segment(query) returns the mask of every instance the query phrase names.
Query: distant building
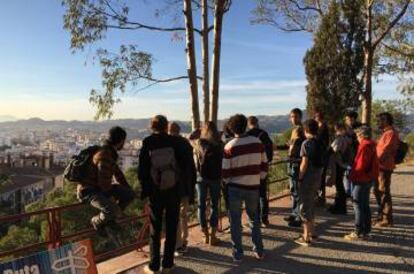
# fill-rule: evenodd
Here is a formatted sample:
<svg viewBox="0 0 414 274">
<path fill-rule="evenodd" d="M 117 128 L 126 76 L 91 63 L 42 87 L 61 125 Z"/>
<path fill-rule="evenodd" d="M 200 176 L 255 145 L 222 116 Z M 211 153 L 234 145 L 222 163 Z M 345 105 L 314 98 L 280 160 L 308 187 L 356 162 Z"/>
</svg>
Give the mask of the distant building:
<svg viewBox="0 0 414 274">
<path fill-rule="evenodd" d="M 0 184 L 0 201 L 10 204 L 14 212 L 23 212 L 26 205 L 41 199 L 50 191 L 55 188 L 63 188 L 63 168 L 59 167 L 53 166 L 53 159 L 52 155 L 47 157 L 24 157 L 17 163 L 10 163 L 10 165 L 3 163 L 0 167 L 0 176 L 4 179 Z"/>
</svg>

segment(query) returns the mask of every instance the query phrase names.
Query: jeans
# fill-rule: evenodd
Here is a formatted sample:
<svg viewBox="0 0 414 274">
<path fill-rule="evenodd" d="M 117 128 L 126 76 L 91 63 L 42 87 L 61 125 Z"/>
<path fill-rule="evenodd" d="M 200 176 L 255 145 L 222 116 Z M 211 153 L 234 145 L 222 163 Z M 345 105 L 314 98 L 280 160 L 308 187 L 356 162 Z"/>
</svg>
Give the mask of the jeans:
<svg viewBox="0 0 414 274">
<path fill-rule="evenodd" d="M 257 213 L 257 209 L 259 198 L 259 190 L 251 190 L 243 189 L 235 187 L 228 187 L 229 202 L 229 206 L 231 226 L 231 237 L 233 245 L 233 255 L 243 256 L 241 223 L 242 207 L 243 201 L 245 204 L 246 212 L 248 216 L 249 220 L 250 227 L 252 228 L 252 234 L 251 234 L 253 245 L 253 252 L 263 253 L 263 246 L 260 221 L 259 217 Z"/>
<path fill-rule="evenodd" d="M 345 212 L 347 211 L 346 204 L 346 200 L 347 198 L 345 189 L 344 184 L 344 174 L 345 170 L 337 164 L 336 169 L 336 178 L 335 183 L 336 193 L 335 197 L 334 206 L 333 206 L 335 210 L 341 212 Z"/>
<path fill-rule="evenodd" d="M 290 163 L 288 166 L 288 172 L 290 179 L 289 181 L 290 185 L 290 190 L 292 202 L 292 211 L 291 215 L 294 216 L 297 221 L 300 221 L 299 199 L 298 188 L 299 164 L 297 163 Z"/>
<path fill-rule="evenodd" d="M 268 186 L 267 179 L 263 179 L 265 180 L 261 180 L 260 184 L 259 199 L 258 210 L 258 214 L 259 218 L 263 223 L 268 222 L 269 209 L 268 190 Z"/>
<path fill-rule="evenodd" d="M 116 216 L 130 204 L 135 197 L 135 194 L 132 189 L 118 184 L 114 184 L 110 191 L 104 192 L 94 187 L 87 187 L 81 190 L 78 194 L 78 198 L 81 202 L 88 203 L 93 207 L 100 211 L 98 215 L 94 216 L 91 220 L 91 222 L 96 229 L 100 229 L 109 222 L 115 220 Z"/>
<path fill-rule="evenodd" d="M 347 197 L 351 197 L 352 196 L 352 192 L 353 186 L 352 188 L 352 183 L 349 178 L 350 172 L 349 170 L 345 170 L 343 180 L 343 182 L 345 193 Z"/>
<path fill-rule="evenodd" d="M 384 221 L 391 224 L 393 223 L 392 208 L 391 185 L 391 179 L 392 171 L 380 170 L 378 181 L 375 183 L 374 192 L 378 206 L 379 220 Z"/>
<path fill-rule="evenodd" d="M 217 228 L 218 224 L 219 212 L 219 202 L 221 189 L 220 180 L 211 180 L 203 179 L 202 181 L 197 183 L 196 188 L 197 188 L 198 200 L 199 205 L 198 208 L 198 217 L 200 225 L 203 229 L 207 228 L 206 208 L 207 198 L 207 194 L 209 191 L 211 206 L 210 227 Z"/>
<path fill-rule="evenodd" d="M 179 219 L 178 223 L 177 230 L 176 249 L 187 245 L 188 243 L 188 238 L 189 234 L 188 227 L 188 218 L 189 202 L 189 198 L 187 197 L 183 197 L 185 198 L 181 198 L 180 206 Z"/>
<path fill-rule="evenodd" d="M 355 210 L 355 230 L 358 235 L 363 235 L 371 233 L 371 212 L 369 203 L 370 197 L 370 191 L 372 186 L 372 182 L 368 183 L 354 184 L 352 193 L 354 212 Z"/>
<path fill-rule="evenodd" d="M 171 268 L 174 264 L 174 255 L 176 244 L 177 229 L 180 207 L 180 199 L 176 189 L 170 189 L 172 190 L 160 191 L 154 191 L 150 197 L 150 201 L 149 205 L 150 209 L 150 219 L 151 223 L 150 232 L 150 261 L 149 268 L 153 271 L 159 271 L 160 267 L 160 248 L 161 240 L 162 222 L 164 211 L 166 218 L 165 223 L 166 236 L 162 266 L 164 268 Z"/>
</svg>

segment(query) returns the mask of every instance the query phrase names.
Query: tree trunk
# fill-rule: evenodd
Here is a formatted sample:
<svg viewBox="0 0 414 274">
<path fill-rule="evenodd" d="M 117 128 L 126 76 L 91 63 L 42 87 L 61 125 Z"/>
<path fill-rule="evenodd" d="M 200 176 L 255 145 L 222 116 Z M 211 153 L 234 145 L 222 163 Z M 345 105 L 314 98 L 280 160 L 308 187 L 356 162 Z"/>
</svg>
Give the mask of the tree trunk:
<svg viewBox="0 0 414 274">
<path fill-rule="evenodd" d="M 365 125 L 370 125 L 371 121 L 372 103 L 372 80 L 373 60 L 373 56 L 374 52 L 372 48 L 368 48 L 366 51 L 365 56 L 365 76 L 364 81 L 365 91 L 363 95 L 362 108 L 362 123 L 367 124 Z"/>
<path fill-rule="evenodd" d="M 370 125 L 371 119 L 372 94 L 372 79 L 373 59 L 374 49 L 372 45 L 372 1 L 367 0 L 367 15 L 366 13 L 367 21 L 367 40 L 364 49 L 365 53 L 364 60 L 364 73 L 365 71 L 364 80 L 364 88 L 365 88 L 363 96 L 362 107 L 362 123 L 367 124 L 365 125 Z"/>
<path fill-rule="evenodd" d="M 213 52 L 212 71 L 212 75 L 211 104 L 211 112 L 210 110 L 211 119 L 209 119 L 217 124 L 218 114 L 218 109 L 219 89 L 220 67 L 221 42 L 222 26 L 223 21 L 224 7 L 227 0 L 217 0 L 215 5 L 214 28 L 214 45 Z"/>
<path fill-rule="evenodd" d="M 185 21 L 186 35 L 186 44 L 187 66 L 187 71 L 189 79 L 191 99 L 192 117 L 192 126 L 193 130 L 200 127 L 200 117 L 199 106 L 198 89 L 197 76 L 196 63 L 194 41 L 194 29 L 192 12 L 192 8 L 191 4 L 192 0 L 184 0 L 184 7 L 183 9 Z"/>
<path fill-rule="evenodd" d="M 207 0 L 202 0 L 201 4 L 202 20 L 202 56 L 203 78 L 203 83 L 202 87 L 203 91 L 204 109 L 204 123 L 208 122 L 210 118 L 210 99 L 209 80 L 210 82 L 209 75 L 209 36 L 208 13 L 208 5 Z"/>
</svg>

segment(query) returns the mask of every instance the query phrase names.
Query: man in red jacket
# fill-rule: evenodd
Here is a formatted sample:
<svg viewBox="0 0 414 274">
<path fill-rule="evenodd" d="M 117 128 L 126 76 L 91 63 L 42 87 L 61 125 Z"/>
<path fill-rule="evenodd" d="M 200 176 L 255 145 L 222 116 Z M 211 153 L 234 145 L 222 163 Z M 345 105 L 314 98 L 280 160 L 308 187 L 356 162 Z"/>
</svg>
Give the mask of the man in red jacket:
<svg viewBox="0 0 414 274">
<path fill-rule="evenodd" d="M 382 132 L 382 134 L 378 142 L 376 151 L 379 159 L 379 164 L 380 170 L 378 180 L 374 187 L 374 191 L 378 206 L 378 218 L 375 225 L 377 227 L 387 227 L 393 225 L 392 208 L 392 200 L 390 190 L 392 172 L 395 168 L 395 157 L 399 143 L 399 135 L 393 126 L 393 117 L 389 112 L 385 112 L 378 115 L 378 125 Z"/>
<path fill-rule="evenodd" d="M 352 197 L 353 199 L 353 205 L 355 213 L 355 231 L 350 234 L 344 236 L 345 239 L 350 241 L 362 238 L 368 238 L 371 231 L 371 212 L 369 202 L 370 190 L 379 173 L 379 164 L 376 152 L 376 146 L 375 142 L 371 140 L 371 132 L 370 128 L 366 126 L 362 126 L 356 130 L 357 137 L 359 144 L 355 160 L 351 171 L 350 178 L 353 183 Z"/>
</svg>

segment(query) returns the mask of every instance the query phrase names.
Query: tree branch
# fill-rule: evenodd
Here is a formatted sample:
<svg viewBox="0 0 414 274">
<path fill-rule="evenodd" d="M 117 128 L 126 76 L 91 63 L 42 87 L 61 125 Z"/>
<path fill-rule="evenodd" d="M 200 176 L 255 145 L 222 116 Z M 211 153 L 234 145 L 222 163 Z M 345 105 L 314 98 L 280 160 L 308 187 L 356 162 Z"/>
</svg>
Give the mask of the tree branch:
<svg viewBox="0 0 414 274">
<path fill-rule="evenodd" d="M 387 49 L 400 55 L 406 57 L 413 58 L 414 56 L 414 46 L 412 52 L 407 52 L 389 45 L 383 42 L 381 44 Z"/>
<path fill-rule="evenodd" d="M 373 48 L 375 49 L 378 45 L 391 30 L 405 14 L 411 1 L 412 0 L 407 0 L 405 4 L 401 10 L 395 18 L 390 22 L 388 26 L 381 35 L 377 38 L 373 44 Z"/>
<path fill-rule="evenodd" d="M 147 89 L 155 85 L 162 83 L 166 83 L 181 80 L 190 78 L 187 76 L 179 76 L 170 78 L 162 79 L 157 79 L 150 77 L 142 77 L 142 76 L 138 78 L 149 80 L 147 81 L 153 82 L 143 87 L 136 90 L 136 92 L 139 92 Z M 197 76 L 198 81 L 199 80 L 203 80 L 203 77 L 199 76 Z"/>
<path fill-rule="evenodd" d="M 318 13 L 322 16 L 323 16 L 323 12 L 322 11 L 319 7 L 307 6 L 300 6 L 298 2 L 299 1 L 293 0 L 287 0 L 291 3 L 296 6 L 297 9 L 301 11 L 310 11 L 308 10 L 314 11 Z M 317 6 L 319 3 L 319 1 L 317 1 Z"/>
</svg>

